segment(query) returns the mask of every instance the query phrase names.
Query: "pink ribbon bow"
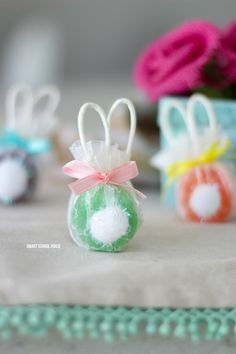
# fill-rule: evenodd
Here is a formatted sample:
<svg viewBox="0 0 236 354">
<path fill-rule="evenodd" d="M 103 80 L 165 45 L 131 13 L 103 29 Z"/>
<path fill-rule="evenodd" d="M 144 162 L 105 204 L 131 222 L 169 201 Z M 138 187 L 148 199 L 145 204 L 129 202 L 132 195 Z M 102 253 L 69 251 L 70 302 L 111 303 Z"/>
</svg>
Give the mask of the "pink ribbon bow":
<svg viewBox="0 0 236 354">
<path fill-rule="evenodd" d="M 73 182 L 68 185 L 74 194 L 79 195 L 93 188 L 99 184 L 110 184 L 120 186 L 132 179 L 138 175 L 138 169 L 135 161 L 131 161 L 111 170 L 112 171 L 106 172 L 98 172 L 91 166 L 87 163 L 74 160 L 66 164 L 63 168 L 63 172 L 67 175 L 71 177 L 77 178 L 77 180 Z M 132 186 L 126 186 L 124 187 L 131 189 L 137 193 L 140 197 L 145 198 L 144 194 L 137 190 Z"/>
</svg>

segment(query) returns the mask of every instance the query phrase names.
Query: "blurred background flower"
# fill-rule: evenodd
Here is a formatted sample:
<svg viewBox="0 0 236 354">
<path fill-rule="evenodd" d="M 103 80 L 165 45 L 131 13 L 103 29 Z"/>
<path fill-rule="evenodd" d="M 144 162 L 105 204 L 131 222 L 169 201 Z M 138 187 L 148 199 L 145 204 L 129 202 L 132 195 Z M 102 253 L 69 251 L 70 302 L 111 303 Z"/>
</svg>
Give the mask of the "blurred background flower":
<svg viewBox="0 0 236 354">
<path fill-rule="evenodd" d="M 185 23 L 161 37 L 149 45 L 141 54 L 136 63 L 134 71 L 134 79 L 138 87 L 145 91 L 151 101 L 156 101 L 162 96 L 166 94 L 183 94 L 203 85 L 202 78 L 202 69 L 211 59 L 218 46 L 220 31 L 216 26 L 207 21 L 193 20 Z"/>
<path fill-rule="evenodd" d="M 226 77 L 227 77 L 230 82 L 235 83 L 236 81 L 236 21 L 235 21 L 231 23 L 222 31 L 222 34 L 220 42 L 220 50 L 219 50 L 222 55 L 222 59 L 224 64 L 225 72 Z"/>
<path fill-rule="evenodd" d="M 201 92 L 211 97 L 216 97 L 236 98 L 236 91 L 234 87 L 236 80 L 236 22 L 232 23 L 222 30 L 212 23 L 208 21 L 198 20 L 192 20 L 186 22 L 159 38 L 142 51 L 136 62 L 134 69 L 134 81 L 139 88 L 146 93 L 150 100 L 156 102 L 163 96 L 176 94 L 181 95 L 189 95 L 193 92 Z"/>
</svg>

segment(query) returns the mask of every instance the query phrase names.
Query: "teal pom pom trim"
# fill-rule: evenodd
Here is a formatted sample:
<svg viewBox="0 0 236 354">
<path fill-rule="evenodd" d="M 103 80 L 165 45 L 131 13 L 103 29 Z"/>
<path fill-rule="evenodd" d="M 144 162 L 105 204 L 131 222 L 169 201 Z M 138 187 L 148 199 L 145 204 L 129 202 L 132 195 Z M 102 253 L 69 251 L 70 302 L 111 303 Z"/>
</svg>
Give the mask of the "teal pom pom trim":
<svg viewBox="0 0 236 354">
<path fill-rule="evenodd" d="M 121 251 L 126 244 L 133 238 L 140 224 L 140 217 L 137 203 L 133 196 L 127 191 L 124 188 L 110 185 L 100 185 L 84 193 L 80 196 L 76 197 L 69 212 L 69 226 L 72 236 L 76 243 L 81 244 L 85 247 L 92 250 L 108 252 L 116 252 Z M 92 216 L 97 212 L 109 206 L 109 195 L 111 195 L 112 203 L 125 213 L 128 219 L 128 228 L 124 235 L 115 241 L 110 243 L 104 243 L 94 238 L 90 228 L 90 221 Z"/>
<path fill-rule="evenodd" d="M 64 305 L 30 305 L 26 306 L 0 306 L 0 337 L 5 340 L 11 338 L 12 334 L 15 334 L 34 337 L 42 337 L 56 330 L 61 333 L 63 337 L 67 339 L 73 338 L 84 339 L 82 338 L 103 339 L 110 342 L 116 339 L 126 339 L 138 335 L 144 331 L 147 335 L 158 335 L 164 337 L 173 337 L 181 339 L 190 338 L 194 341 L 205 340 L 222 340 L 230 337 L 235 336 L 236 322 L 236 308 L 230 309 L 149 309 L 118 307 L 87 307 Z"/>
</svg>

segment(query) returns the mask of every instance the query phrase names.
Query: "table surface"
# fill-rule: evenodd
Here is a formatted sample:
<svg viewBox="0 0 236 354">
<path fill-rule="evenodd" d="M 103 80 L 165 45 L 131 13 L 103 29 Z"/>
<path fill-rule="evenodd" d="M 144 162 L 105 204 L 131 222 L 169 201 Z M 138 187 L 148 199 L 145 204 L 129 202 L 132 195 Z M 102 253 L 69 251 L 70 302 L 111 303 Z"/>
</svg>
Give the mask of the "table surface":
<svg viewBox="0 0 236 354">
<path fill-rule="evenodd" d="M 164 338 L 154 336 L 148 337 L 144 335 L 136 337 L 127 341 L 116 341 L 113 343 L 107 343 L 103 341 L 93 340 L 89 339 L 81 341 L 77 339 L 73 340 L 63 340 L 59 335 L 52 335 L 45 338 L 40 338 L 40 340 L 36 340 L 31 338 L 15 338 L 10 341 L 0 341 L 0 352 L 6 354 L 33 354 L 49 353 L 52 354 L 79 354 L 77 353 L 89 354 L 93 353 L 100 354 L 110 354 L 111 352 L 114 354 L 141 354 L 145 353 L 152 354 L 200 354 L 235 354 L 235 343 L 234 339 L 226 341 L 217 342 L 207 341 L 193 345 L 191 341 L 187 340 L 183 340 Z"/>
<path fill-rule="evenodd" d="M 66 223 L 67 206 L 69 197 L 69 191 L 65 183 L 50 179 L 45 180 L 34 202 L 10 207 L 0 207 L 0 304 L 61 303 L 108 306 L 173 307 L 236 307 L 236 224 L 232 222 L 227 224 L 209 225 L 188 224 L 179 220 L 173 212 L 162 208 L 159 202 L 158 194 L 154 192 L 147 192 L 148 197 L 143 203 L 143 223 L 135 238 L 131 241 L 123 252 L 113 254 L 97 252 L 91 252 L 76 246 L 70 237 Z M 47 244 L 49 248 L 39 248 L 39 244 Z M 52 248 L 52 244 L 59 244 L 61 248 Z M 33 244 L 38 248 L 27 248 Z"/>
</svg>

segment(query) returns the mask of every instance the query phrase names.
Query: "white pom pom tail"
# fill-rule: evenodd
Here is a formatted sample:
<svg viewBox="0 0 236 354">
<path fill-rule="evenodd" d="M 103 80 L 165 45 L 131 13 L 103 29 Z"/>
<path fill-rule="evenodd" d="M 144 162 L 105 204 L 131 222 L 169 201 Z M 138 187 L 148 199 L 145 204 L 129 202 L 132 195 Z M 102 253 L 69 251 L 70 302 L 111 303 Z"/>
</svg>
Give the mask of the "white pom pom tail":
<svg viewBox="0 0 236 354">
<path fill-rule="evenodd" d="M 190 204 L 191 209 L 201 218 L 207 218 L 213 216 L 218 211 L 221 206 L 221 198 L 219 189 L 218 184 L 214 183 L 216 184 L 201 184 L 195 187 L 195 188 L 192 193 L 189 204 Z"/>
<path fill-rule="evenodd" d="M 7 201 L 15 200 L 16 199 L 23 195 L 27 187 L 28 177 L 26 169 L 22 163 L 18 159 L 14 159 L 9 157 L 0 161 L 0 200 Z"/>
<path fill-rule="evenodd" d="M 127 231 L 129 225 L 128 220 L 127 214 L 123 210 L 118 207 L 114 206 L 115 207 L 107 207 L 98 211 L 98 212 L 94 213 L 90 221 L 90 230 L 93 238 L 105 244 L 111 243 L 117 240 L 121 237 L 124 236 Z"/>
</svg>

